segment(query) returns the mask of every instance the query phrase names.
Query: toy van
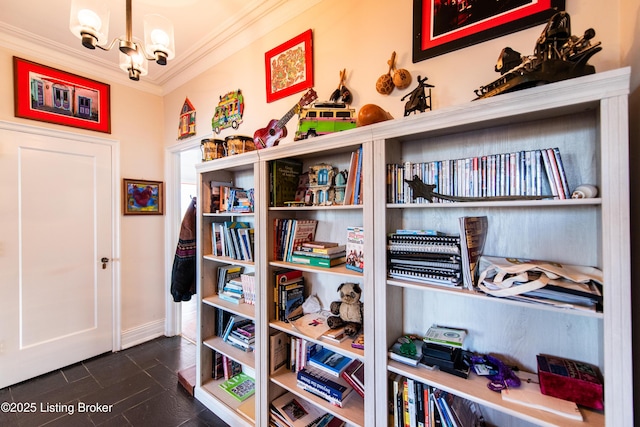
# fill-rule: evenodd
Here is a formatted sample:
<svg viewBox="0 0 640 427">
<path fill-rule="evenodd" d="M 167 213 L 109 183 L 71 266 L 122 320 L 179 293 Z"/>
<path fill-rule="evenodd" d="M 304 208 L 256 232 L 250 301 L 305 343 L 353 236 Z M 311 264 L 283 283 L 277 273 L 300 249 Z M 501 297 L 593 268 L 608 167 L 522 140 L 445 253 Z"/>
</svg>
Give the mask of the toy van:
<svg viewBox="0 0 640 427">
<path fill-rule="evenodd" d="M 218 105 L 215 109 L 214 115 L 212 119 L 212 130 L 218 135 L 222 129 L 230 127 L 236 130 L 241 122 L 244 108 L 244 102 L 242 93 L 239 91 L 229 92 L 225 96 L 221 97 Z"/>
<path fill-rule="evenodd" d="M 354 128 L 356 127 L 355 109 L 346 107 L 345 103 L 327 102 L 316 103 L 309 107 L 303 107 L 299 115 L 298 128 L 295 135 L 294 140 L 299 140 Z"/>
</svg>

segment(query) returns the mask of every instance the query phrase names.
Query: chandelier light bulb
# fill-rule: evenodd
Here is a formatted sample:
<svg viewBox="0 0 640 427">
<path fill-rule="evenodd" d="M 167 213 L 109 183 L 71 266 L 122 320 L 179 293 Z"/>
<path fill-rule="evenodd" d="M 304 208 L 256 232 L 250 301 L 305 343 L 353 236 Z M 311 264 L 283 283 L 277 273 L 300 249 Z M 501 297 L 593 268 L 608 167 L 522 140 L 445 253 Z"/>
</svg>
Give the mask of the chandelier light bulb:
<svg viewBox="0 0 640 427">
<path fill-rule="evenodd" d="M 78 11 L 78 19 L 81 25 L 86 29 L 90 29 L 94 32 L 98 32 L 101 28 L 102 22 L 98 14 L 91 10 L 87 9 L 83 9 Z"/>
<path fill-rule="evenodd" d="M 166 47 L 170 44 L 170 39 L 166 32 L 160 29 L 155 29 L 151 31 L 151 39 L 153 44 L 161 46 Z"/>
</svg>

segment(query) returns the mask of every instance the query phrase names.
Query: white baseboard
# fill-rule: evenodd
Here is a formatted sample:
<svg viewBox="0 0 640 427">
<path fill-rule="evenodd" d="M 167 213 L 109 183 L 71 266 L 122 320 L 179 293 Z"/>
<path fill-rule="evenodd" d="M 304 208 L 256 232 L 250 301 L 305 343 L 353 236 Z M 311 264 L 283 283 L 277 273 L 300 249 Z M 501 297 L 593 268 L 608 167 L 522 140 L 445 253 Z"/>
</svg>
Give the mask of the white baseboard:
<svg viewBox="0 0 640 427">
<path fill-rule="evenodd" d="M 165 335 L 165 319 L 161 319 L 132 328 L 122 332 L 121 337 L 121 349 L 123 350 L 156 338 Z"/>
</svg>

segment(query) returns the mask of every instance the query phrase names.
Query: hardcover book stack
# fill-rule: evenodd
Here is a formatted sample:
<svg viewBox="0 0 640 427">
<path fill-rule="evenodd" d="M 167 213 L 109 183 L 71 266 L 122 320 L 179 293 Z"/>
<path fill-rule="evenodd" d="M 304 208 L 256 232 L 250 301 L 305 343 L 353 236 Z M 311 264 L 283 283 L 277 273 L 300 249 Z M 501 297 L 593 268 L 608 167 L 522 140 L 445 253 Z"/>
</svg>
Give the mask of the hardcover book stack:
<svg viewBox="0 0 640 427">
<path fill-rule="evenodd" d="M 325 348 L 322 348 L 310 356 L 305 366 L 297 371 L 297 383 L 299 387 L 321 398 L 338 407 L 342 407 L 345 399 L 354 389 L 341 375 L 354 360 Z"/>
<path fill-rule="evenodd" d="M 364 398 L 365 389 L 364 388 L 364 363 L 358 359 L 354 359 L 345 369 L 342 373 L 341 376 L 360 396 Z"/>
<path fill-rule="evenodd" d="M 336 265 L 342 264 L 346 262 L 346 245 L 341 245 L 334 242 L 328 242 L 313 241 L 309 242 L 305 242 L 295 248 L 290 258 L 291 262 L 318 267 L 329 268 Z"/>
<path fill-rule="evenodd" d="M 218 297 L 224 300 L 236 304 L 244 303 L 244 296 L 242 288 L 241 276 L 244 270 L 243 266 L 226 265 L 218 267 Z"/>
<path fill-rule="evenodd" d="M 561 155 L 558 147 L 534 150 L 495 154 L 461 159 L 417 163 L 387 164 L 387 203 L 406 204 L 428 202 L 421 197 L 414 198 L 412 190 L 404 180 L 412 180 L 415 175 L 424 183 L 435 185 L 434 192 L 444 195 L 470 197 L 521 196 L 531 196 L 552 195 L 558 199 L 567 199 L 571 196 Z M 436 197 L 433 201 L 447 202 Z"/>
<path fill-rule="evenodd" d="M 304 278 L 300 270 L 283 269 L 274 272 L 274 297 L 275 307 L 274 318 L 281 321 L 288 322 L 294 321 L 303 315 L 302 306 L 305 296 L 305 291 Z"/>
<path fill-rule="evenodd" d="M 393 278 L 452 287 L 460 287 L 462 282 L 460 237 L 456 235 L 446 235 L 436 231 L 414 230 L 398 230 L 389 236 L 388 243 L 389 276 Z"/>
<path fill-rule="evenodd" d="M 233 346 L 245 352 L 250 352 L 254 350 L 255 336 L 255 324 L 249 319 L 242 318 L 241 316 L 235 315 L 230 318 L 226 326 L 222 336 L 223 340 Z"/>
</svg>

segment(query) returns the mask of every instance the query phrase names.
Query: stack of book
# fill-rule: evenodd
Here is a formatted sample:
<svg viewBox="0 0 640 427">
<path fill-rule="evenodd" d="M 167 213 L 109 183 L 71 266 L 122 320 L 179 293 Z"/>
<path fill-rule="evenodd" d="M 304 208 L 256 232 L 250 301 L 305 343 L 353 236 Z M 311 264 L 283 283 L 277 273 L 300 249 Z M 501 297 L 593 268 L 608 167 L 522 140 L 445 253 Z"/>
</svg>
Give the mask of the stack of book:
<svg viewBox="0 0 640 427">
<path fill-rule="evenodd" d="M 274 293 L 275 311 L 274 315 L 277 320 L 288 322 L 295 320 L 303 315 L 302 306 L 305 296 L 304 278 L 300 270 L 283 269 L 274 272 Z"/>
<path fill-rule="evenodd" d="M 269 424 L 278 427 L 340 427 L 346 425 L 343 421 L 333 415 L 326 412 L 289 392 L 285 392 L 283 395 L 275 399 L 270 405 L 270 414 Z"/>
<path fill-rule="evenodd" d="M 341 377 L 336 377 L 320 369 L 310 366 L 306 366 L 297 372 L 297 383 L 298 387 L 323 399 L 335 406 L 339 407 L 343 407 L 343 402 L 351 393 L 354 389 Z"/>
<path fill-rule="evenodd" d="M 254 211 L 254 188 L 245 189 L 234 187 L 231 182 L 210 181 L 211 197 L 210 213 L 230 212 L 245 213 Z"/>
<path fill-rule="evenodd" d="M 342 264 L 346 262 L 346 245 L 340 245 L 339 243 L 329 242 L 312 241 L 310 242 L 305 242 L 295 248 L 291 256 L 290 262 L 319 267 L 329 268 L 336 265 Z"/>
<path fill-rule="evenodd" d="M 323 348 L 321 345 L 305 339 L 297 337 L 291 337 L 289 361 L 288 365 L 290 370 L 295 373 L 305 368 L 308 364 L 309 359 Z"/>
<path fill-rule="evenodd" d="M 420 363 L 426 366 L 436 366 L 442 371 L 464 378 L 468 377 L 470 369 L 467 363 L 463 360 L 464 356 L 463 343 L 466 336 L 466 331 L 461 329 L 433 325 L 428 330 L 423 340 L 422 349 L 422 355 Z"/>
<path fill-rule="evenodd" d="M 435 231 L 413 230 L 399 230 L 389 235 L 388 246 L 389 277 L 398 279 L 454 287 L 460 287 L 462 282 L 460 237 L 456 235 L 448 235 Z"/>
<path fill-rule="evenodd" d="M 222 336 L 223 340 L 233 346 L 245 352 L 250 352 L 254 350 L 255 336 L 255 324 L 250 319 L 246 319 L 240 316 L 236 315 L 230 318 L 226 326 Z"/>
<path fill-rule="evenodd" d="M 346 368 L 352 361 L 352 359 L 341 354 L 328 349 L 329 348 L 323 348 L 311 356 L 308 361 L 309 365 L 321 370 L 334 377 L 338 378 Z"/>
<path fill-rule="evenodd" d="M 364 398 L 364 366 L 363 362 L 355 358 L 347 367 L 342 373 L 341 376 L 360 396 Z"/>
<path fill-rule="evenodd" d="M 244 269 L 242 266 L 228 265 L 224 265 L 219 267 L 218 268 L 218 296 L 226 301 L 238 304 L 244 301 L 241 280 L 241 275 Z"/>
</svg>

